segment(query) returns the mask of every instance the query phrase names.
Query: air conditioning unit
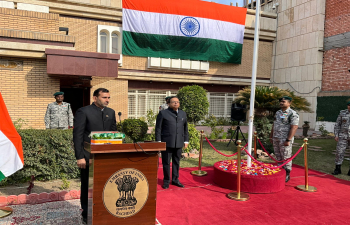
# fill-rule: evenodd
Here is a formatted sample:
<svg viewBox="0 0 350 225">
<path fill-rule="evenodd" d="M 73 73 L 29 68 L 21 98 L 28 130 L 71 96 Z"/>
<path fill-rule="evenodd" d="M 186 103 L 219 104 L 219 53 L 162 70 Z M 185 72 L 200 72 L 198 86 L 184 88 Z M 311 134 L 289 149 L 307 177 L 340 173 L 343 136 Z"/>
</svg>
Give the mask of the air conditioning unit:
<svg viewBox="0 0 350 225">
<path fill-rule="evenodd" d="M 159 58 L 152 57 L 148 57 L 148 68 L 158 68 L 160 67 L 161 59 Z"/>
</svg>

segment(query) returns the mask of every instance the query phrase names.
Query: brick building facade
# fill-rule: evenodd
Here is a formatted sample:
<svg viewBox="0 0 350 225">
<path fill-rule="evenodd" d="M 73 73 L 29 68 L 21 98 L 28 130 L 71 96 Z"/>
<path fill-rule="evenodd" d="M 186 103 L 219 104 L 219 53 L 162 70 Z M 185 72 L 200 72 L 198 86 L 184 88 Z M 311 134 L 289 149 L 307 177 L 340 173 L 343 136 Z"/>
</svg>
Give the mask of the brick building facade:
<svg viewBox="0 0 350 225">
<path fill-rule="evenodd" d="M 350 2 L 346 0 L 326 0 L 325 27 L 324 50 L 323 60 L 322 85 L 321 92 L 318 93 L 318 99 L 317 116 L 320 120 L 320 124 L 324 123 L 329 131 L 333 132 L 334 123 L 336 120 L 340 110 L 346 109 L 346 104 L 350 99 L 350 80 L 349 82 L 350 71 Z"/>
<path fill-rule="evenodd" d="M 69 54 L 61 57 L 79 56 L 84 52 L 98 61 L 111 59 L 110 55 L 121 53 L 122 14 L 120 0 L 67 0 L 63 1 L 43 0 L 7 0 L 0 2 L 0 89 L 13 121 L 20 119 L 26 120 L 26 126 L 40 129 L 44 129 L 44 115 L 48 104 L 54 101 L 52 94 L 60 90 L 66 92 L 65 101 L 71 103 L 73 111 L 82 106 L 90 104 L 93 90 L 99 87 L 104 87 L 110 90 L 111 96 L 110 107 L 118 112 L 122 112 L 122 118 L 145 116 L 146 110 L 151 109 L 156 110 L 167 94 L 176 94 L 178 89 L 185 85 L 196 84 L 200 85 L 207 89 L 210 102 L 210 112 L 218 116 L 229 116 L 230 104 L 238 90 L 250 84 L 252 65 L 253 43 L 255 11 L 249 9 L 247 13 L 245 36 L 243 47 L 242 65 L 212 62 L 205 62 L 208 69 L 179 68 L 175 70 L 170 67 L 163 67 L 163 63 L 169 62 L 170 59 L 155 59 L 143 57 L 120 56 L 118 74 L 109 74 L 105 76 L 85 75 L 76 71 L 71 74 L 65 72 L 71 68 L 63 68 L 62 73 L 53 72 L 49 55 Z M 276 13 L 262 12 L 257 81 L 257 85 L 269 85 L 270 81 L 273 49 L 272 42 L 276 35 Z M 202 65 L 197 62 L 188 62 L 192 65 Z M 101 63 L 95 68 L 103 68 Z M 160 64 L 156 66 L 158 60 Z"/>
<path fill-rule="evenodd" d="M 328 91 L 330 96 L 343 95 L 345 94 L 341 92 L 347 92 L 346 95 L 350 96 L 350 82 L 349 78 L 350 62 L 350 2 L 345 0 L 327 0 L 326 3 L 325 32 L 325 50 L 323 60 L 323 68 L 322 91 L 322 96 L 326 96 Z"/>
</svg>

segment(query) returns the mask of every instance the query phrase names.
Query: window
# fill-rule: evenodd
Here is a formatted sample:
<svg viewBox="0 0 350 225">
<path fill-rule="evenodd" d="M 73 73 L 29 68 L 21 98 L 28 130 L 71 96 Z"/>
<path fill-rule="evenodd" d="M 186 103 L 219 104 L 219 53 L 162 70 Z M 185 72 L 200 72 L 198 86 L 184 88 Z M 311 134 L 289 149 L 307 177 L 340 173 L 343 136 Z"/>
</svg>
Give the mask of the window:
<svg viewBox="0 0 350 225">
<path fill-rule="evenodd" d="M 116 33 L 112 33 L 112 53 L 118 53 L 118 35 Z"/>
<path fill-rule="evenodd" d="M 102 25 L 98 25 L 97 34 L 98 32 L 97 47 L 97 52 L 100 52 L 114 54 L 120 54 L 119 66 L 122 66 L 122 27 L 110 26 Z"/>
<path fill-rule="evenodd" d="M 159 106 L 163 104 L 166 96 L 173 96 L 178 93 L 175 91 L 141 90 L 128 90 L 128 112 L 129 118 L 138 118 L 143 117 L 145 118 L 148 110 L 152 109 L 155 114 L 157 114 L 159 110 Z M 213 114 L 216 117 L 221 117 L 230 118 L 231 114 L 231 106 L 234 99 L 234 93 L 208 93 L 207 96 L 210 104 L 209 107 L 209 115 Z"/>
<path fill-rule="evenodd" d="M 129 100 L 128 108 L 128 112 L 129 118 L 135 118 L 146 117 L 147 111 L 151 109 L 156 115 L 159 111 L 159 106 L 160 106 L 165 103 L 165 100 L 164 100 L 166 96 L 175 95 L 177 94 L 177 92 L 171 91 L 167 91 L 147 90 L 129 90 L 128 95 L 128 102 Z"/>
<path fill-rule="evenodd" d="M 100 52 L 107 53 L 107 38 L 108 36 L 106 32 L 105 31 L 101 31 L 100 34 Z"/>
</svg>

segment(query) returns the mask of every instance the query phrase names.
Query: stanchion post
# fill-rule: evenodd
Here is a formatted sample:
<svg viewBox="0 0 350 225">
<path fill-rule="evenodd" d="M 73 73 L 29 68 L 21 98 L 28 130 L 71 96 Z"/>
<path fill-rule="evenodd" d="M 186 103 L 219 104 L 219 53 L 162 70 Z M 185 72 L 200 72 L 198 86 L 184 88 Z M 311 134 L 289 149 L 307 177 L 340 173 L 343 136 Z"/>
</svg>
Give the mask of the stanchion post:
<svg viewBox="0 0 350 225">
<path fill-rule="evenodd" d="M 228 193 L 227 196 L 229 198 L 238 201 L 246 201 L 249 199 L 249 195 L 245 193 L 241 193 L 241 148 L 242 148 L 240 139 L 239 141 L 238 139 L 237 144 L 238 144 L 237 149 L 237 186 L 237 191 L 235 192 Z"/>
<path fill-rule="evenodd" d="M 307 150 L 308 142 L 307 144 L 308 139 L 306 138 L 304 138 L 304 158 L 305 176 L 305 185 L 300 185 L 296 186 L 296 190 L 297 189 L 301 191 L 308 192 L 316 192 L 317 190 L 317 188 L 312 186 L 309 186 L 308 179 L 308 154 Z"/>
<path fill-rule="evenodd" d="M 202 171 L 201 168 L 202 157 L 203 147 L 203 140 L 204 132 L 205 131 L 201 130 L 200 135 L 200 146 L 199 159 L 199 163 L 198 170 L 192 171 L 191 172 L 192 175 L 199 176 L 203 176 L 207 175 L 207 172 L 206 171 Z"/>
<path fill-rule="evenodd" d="M 254 131 L 254 155 L 255 159 L 258 159 L 257 152 L 257 131 Z"/>
</svg>

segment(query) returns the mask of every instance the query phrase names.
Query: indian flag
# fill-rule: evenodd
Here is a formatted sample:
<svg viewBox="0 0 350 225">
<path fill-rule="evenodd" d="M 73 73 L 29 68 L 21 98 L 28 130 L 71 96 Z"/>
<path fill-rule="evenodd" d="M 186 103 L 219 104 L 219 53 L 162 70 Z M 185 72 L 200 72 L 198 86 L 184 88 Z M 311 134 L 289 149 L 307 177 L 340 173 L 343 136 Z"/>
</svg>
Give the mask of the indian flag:
<svg viewBox="0 0 350 225">
<path fill-rule="evenodd" d="M 196 0 L 123 0 L 123 45 L 122 54 L 127 55 L 149 57 L 198 60 L 240 64 L 241 62 L 243 41 L 244 37 L 245 23 L 247 9 L 243 8 Z"/>
<path fill-rule="evenodd" d="M 11 175 L 22 168 L 24 164 L 23 156 L 22 143 L 20 135 L 17 132 L 13 124 L 3 99 L 1 93 L 0 94 L 0 136 L 0 181 L 7 177 Z"/>
</svg>

